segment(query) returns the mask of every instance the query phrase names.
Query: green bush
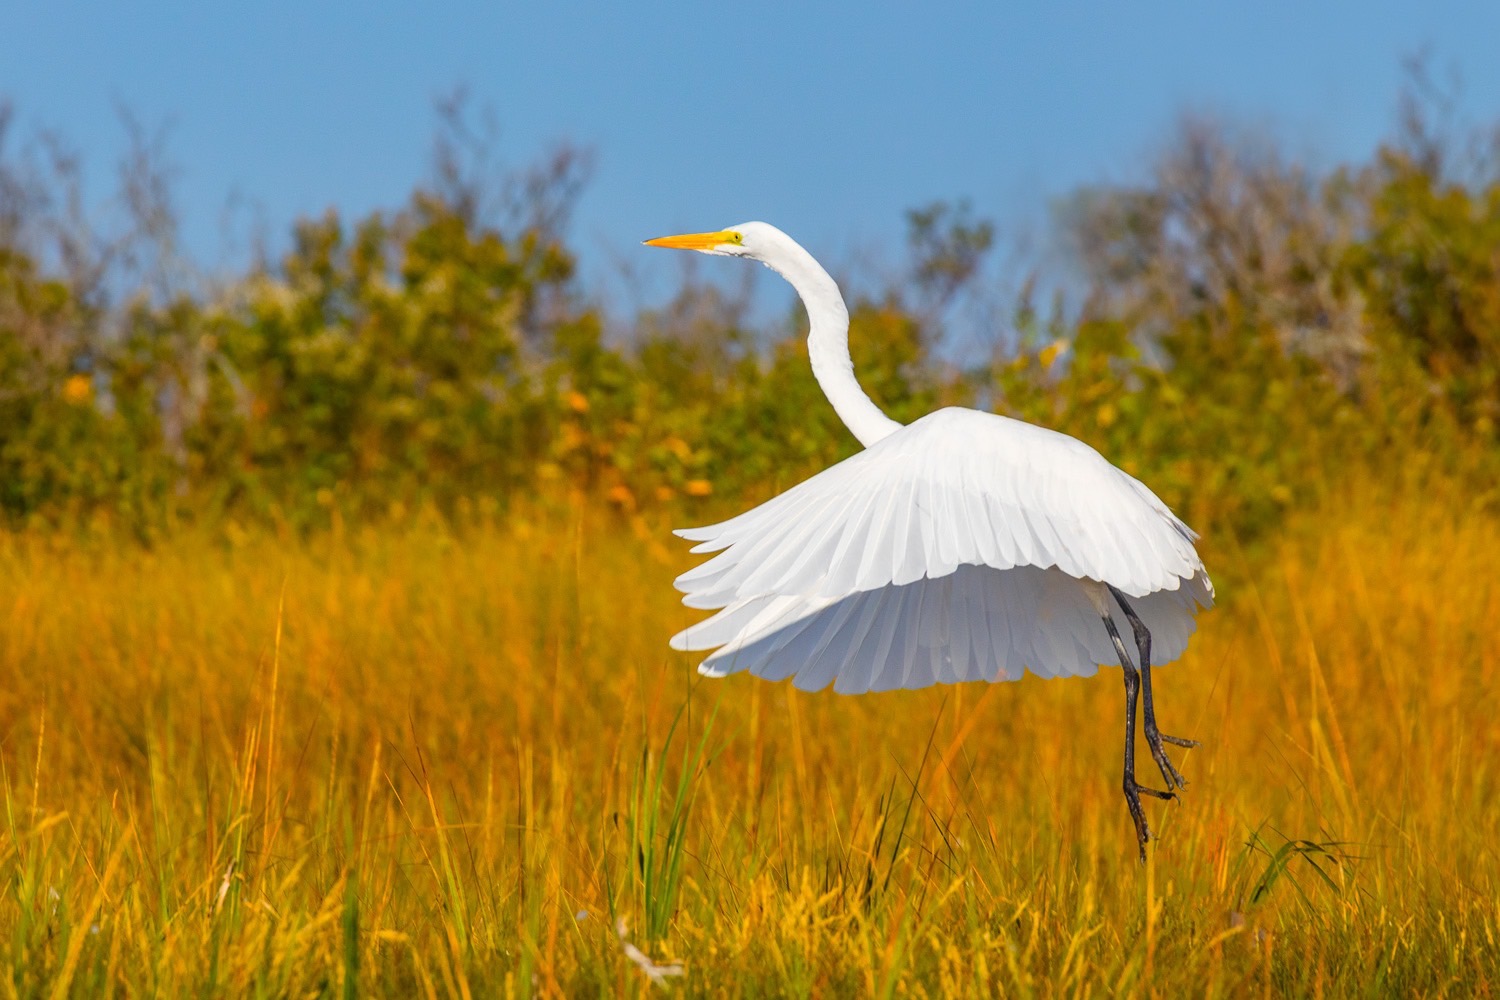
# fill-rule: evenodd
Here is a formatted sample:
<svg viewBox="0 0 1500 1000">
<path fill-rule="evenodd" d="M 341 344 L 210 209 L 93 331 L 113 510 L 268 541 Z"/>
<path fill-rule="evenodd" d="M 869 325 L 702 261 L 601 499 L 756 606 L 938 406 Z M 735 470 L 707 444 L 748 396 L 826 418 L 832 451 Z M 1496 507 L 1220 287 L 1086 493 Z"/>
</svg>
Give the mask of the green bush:
<svg viewBox="0 0 1500 1000">
<path fill-rule="evenodd" d="M 577 285 L 567 245 L 522 187 L 518 203 L 486 220 L 463 198 L 418 190 L 403 209 L 348 223 L 334 213 L 300 223 L 280 264 L 258 267 L 213 294 L 160 294 L 142 285 L 112 298 L 18 245 L 0 247 L 0 509 L 12 524 L 112 522 L 146 535 L 181 521 L 260 520 L 297 528 L 424 509 L 450 513 L 472 502 L 584 494 L 629 513 L 687 504 L 704 517 L 787 486 L 857 447 L 823 400 L 808 367 L 799 314 L 767 330 L 747 329 L 735 307 L 711 287 L 689 285 L 665 309 L 611 325 Z M 994 230 L 945 205 L 911 213 L 911 277 L 851 303 L 851 348 L 866 391 L 903 422 L 949 402 L 989 406 L 1078 435 L 1145 481 L 1198 526 L 1252 539 L 1355 462 L 1378 466 L 1396 452 L 1491 476 L 1500 398 L 1500 185 L 1443 180 L 1393 146 L 1369 165 L 1319 177 L 1202 122 L 1191 122 L 1145 186 L 1080 192 L 1059 216 L 1087 283 L 1082 308 L 1041 319 L 1023 295 L 1007 345 L 991 362 L 960 370 L 941 346 L 952 301 L 981 283 Z"/>
</svg>

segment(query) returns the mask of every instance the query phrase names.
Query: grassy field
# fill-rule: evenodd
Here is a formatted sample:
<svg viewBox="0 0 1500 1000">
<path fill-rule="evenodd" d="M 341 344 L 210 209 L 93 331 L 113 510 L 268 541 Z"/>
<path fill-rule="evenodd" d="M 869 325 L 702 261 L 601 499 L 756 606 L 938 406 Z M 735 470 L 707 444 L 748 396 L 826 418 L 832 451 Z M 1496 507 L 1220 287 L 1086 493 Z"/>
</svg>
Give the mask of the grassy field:
<svg viewBox="0 0 1500 1000">
<path fill-rule="evenodd" d="M 0 746 L 5 814 L 0 846 L 0 984 L 8 995 L 646 995 L 657 992 L 641 963 L 681 964 L 664 991 L 710 995 L 1495 995 L 1500 978 L 1500 522 L 1469 496 L 1438 481 L 1388 491 L 1354 481 L 1247 552 L 1216 536 L 1205 547 L 1222 596 L 1184 660 L 1156 675 L 1162 726 L 1204 742 L 1178 759 L 1192 783 L 1181 803 L 1147 805 L 1159 842 L 1141 867 L 1119 785 L 1122 685 L 1115 669 L 1084 679 L 842 697 L 742 678 L 702 682 L 665 639 L 689 620 L 669 582 L 691 559 L 664 531 L 581 510 L 450 529 L 433 523 L 293 540 L 258 532 L 215 541 L 189 534 L 153 548 L 21 535 L 0 537 Z"/>
</svg>

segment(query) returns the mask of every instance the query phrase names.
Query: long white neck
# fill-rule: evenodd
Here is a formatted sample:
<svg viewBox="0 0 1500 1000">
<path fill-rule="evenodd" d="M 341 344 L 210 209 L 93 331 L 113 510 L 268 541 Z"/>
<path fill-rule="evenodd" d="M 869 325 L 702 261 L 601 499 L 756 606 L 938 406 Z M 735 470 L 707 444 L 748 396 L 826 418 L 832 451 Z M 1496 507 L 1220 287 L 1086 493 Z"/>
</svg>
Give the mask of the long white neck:
<svg viewBox="0 0 1500 1000">
<path fill-rule="evenodd" d="M 854 376 L 848 341 L 849 319 L 847 308 L 834 280 L 814 258 L 796 242 L 779 232 L 774 251 L 760 255 L 763 262 L 783 276 L 796 290 L 806 309 L 810 320 L 808 343 L 811 367 L 820 387 L 842 421 L 864 447 L 869 447 L 903 426 L 882 412 L 865 393 Z"/>
</svg>

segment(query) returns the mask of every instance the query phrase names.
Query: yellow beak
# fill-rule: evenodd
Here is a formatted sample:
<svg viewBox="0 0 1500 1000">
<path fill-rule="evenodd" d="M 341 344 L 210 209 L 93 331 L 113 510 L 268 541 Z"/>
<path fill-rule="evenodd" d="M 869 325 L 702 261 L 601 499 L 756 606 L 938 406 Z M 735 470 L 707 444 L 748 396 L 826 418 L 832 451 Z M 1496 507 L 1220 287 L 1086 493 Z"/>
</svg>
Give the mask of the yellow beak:
<svg viewBox="0 0 1500 1000">
<path fill-rule="evenodd" d="M 658 247 L 704 251 L 713 249 L 724 244 L 734 244 L 739 242 L 734 233 L 729 231 L 711 232 L 668 236 L 644 241 L 644 245 Z"/>
</svg>

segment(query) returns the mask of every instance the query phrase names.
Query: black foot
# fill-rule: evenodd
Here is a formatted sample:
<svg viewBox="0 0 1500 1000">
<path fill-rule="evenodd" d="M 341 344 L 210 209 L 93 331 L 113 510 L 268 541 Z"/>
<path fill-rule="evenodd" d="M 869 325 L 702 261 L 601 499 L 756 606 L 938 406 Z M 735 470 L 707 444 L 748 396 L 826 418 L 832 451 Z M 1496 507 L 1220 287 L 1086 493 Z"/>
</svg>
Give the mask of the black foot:
<svg viewBox="0 0 1500 1000">
<path fill-rule="evenodd" d="M 1168 757 L 1163 744 L 1168 743 L 1185 748 L 1191 748 L 1200 745 L 1197 741 L 1161 734 L 1152 727 L 1148 727 L 1144 733 L 1152 756 L 1158 767 L 1169 790 L 1186 788 L 1187 782 Z"/>
<path fill-rule="evenodd" d="M 1123 787 L 1124 794 L 1133 820 L 1137 836 L 1140 859 L 1144 864 L 1146 857 L 1145 845 L 1152 837 L 1146 821 L 1140 798 L 1141 793 L 1164 800 L 1170 800 L 1176 797 L 1172 791 L 1160 791 L 1127 779 Z"/>
</svg>

